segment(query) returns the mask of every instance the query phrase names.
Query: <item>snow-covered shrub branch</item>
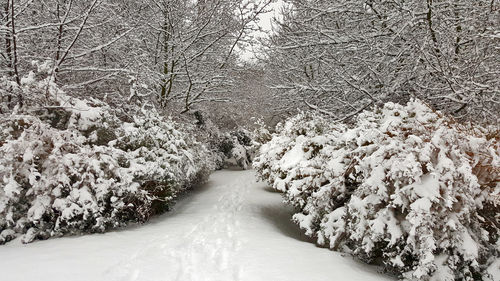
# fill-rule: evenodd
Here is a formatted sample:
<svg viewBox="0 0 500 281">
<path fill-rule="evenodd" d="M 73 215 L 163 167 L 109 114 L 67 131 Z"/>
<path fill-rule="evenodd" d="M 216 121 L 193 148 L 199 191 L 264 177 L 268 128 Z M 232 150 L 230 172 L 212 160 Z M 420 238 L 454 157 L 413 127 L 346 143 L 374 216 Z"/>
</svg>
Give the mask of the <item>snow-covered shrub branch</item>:
<svg viewBox="0 0 500 281">
<path fill-rule="evenodd" d="M 489 280 L 485 269 L 498 256 L 500 173 L 500 145 L 497 138 L 489 136 L 483 132 L 462 125 L 417 100 L 404 105 L 389 103 L 372 111 L 365 111 L 359 116 L 355 125 L 350 128 L 328 122 L 316 116 L 302 114 L 287 121 L 269 143 L 263 145 L 254 165 L 261 179 L 283 192 L 287 201 L 298 209 L 293 218 L 308 235 L 316 237 L 319 244 L 325 244 L 332 248 L 347 251 L 368 262 L 383 262 L 386 269 L 395 272 L 406 280 Z"/>
<path fill-rule="evenodd" d="M 153 111 L 144 111 L 130 123 L 122 122 L 106 104 L 95 100 L 85 100 L 70 98 L 57 88 L 53 83 L 45 81 L 39 84 L 33 79 L 27 79 L 17 90 L 27 97 L 36 97 L 38 92 L 46 93 L 44 103 L 33 101 L 21 108 L 17 107 L 10 113 L 1 115 L 0 162 L 0 244 L 21 235 L 24 243 L 56 236 L 85 232 L 101 232 L 133 222 L 145 222 L 150 216 L 167 210 L 178 193 L 206 179 L 211 169 L 206 160 L 208 153 L 204 146 L 188 135 L 183 127 L 167 118 L 163 118 Z"/>
</svg>

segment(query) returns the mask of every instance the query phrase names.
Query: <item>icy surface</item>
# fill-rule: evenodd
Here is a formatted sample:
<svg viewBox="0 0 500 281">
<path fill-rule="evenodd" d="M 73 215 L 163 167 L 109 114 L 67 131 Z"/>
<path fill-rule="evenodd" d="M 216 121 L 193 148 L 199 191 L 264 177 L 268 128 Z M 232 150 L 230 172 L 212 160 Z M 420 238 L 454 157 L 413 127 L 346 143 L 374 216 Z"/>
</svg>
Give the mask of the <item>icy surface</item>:
<svg viewBox="0 0 500 281">
<path fill-rule="evenodd" d="M 59 238 L 22 245 L 19 240 L 0 247 L 0 264 L 1 280 L 73 281 L 126 280 L 233 281 L 244 280 L 252 281 L 267 280 L 280 281 L 329 280 L 350 281 L 391 280 L 373 268 L 329 250 L 317 247 L 309 241 L 290 220 L 293 212 L 281 203 L 281 196 L 261 183 L 255 183 L 254 171 L 221 171 L 212 175 L 209 183 L 190 194 L 175 206 L 175 210 L 153 220 L 148 224 L 103 234 L 75 237 Z"/>
</svg>

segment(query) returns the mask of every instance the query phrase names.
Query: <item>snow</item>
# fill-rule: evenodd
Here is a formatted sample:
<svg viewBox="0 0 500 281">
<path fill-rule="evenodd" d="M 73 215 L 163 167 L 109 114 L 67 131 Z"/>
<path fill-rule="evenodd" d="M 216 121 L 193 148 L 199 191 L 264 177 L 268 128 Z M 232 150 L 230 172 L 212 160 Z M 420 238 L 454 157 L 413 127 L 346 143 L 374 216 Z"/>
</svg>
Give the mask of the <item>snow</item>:
<svg viewBox="0 0 500 281">
<path fill-rule="evenodd" d="M 464 257 L 468 260 L 477 259 L 479 255 L 479 249 L 477 244 L 466 230 L 462 230 L 464 231 L 461 233 L 462 243 L 462 249 L 459 250 L 461 250 Z"/>
<path fill-rule="evenodd" d="M 305 155 L 304 151 L 302 146 L 306 139 L 304 136 L 301 136 L 297 137 L 296 142 L 292 149 L 285 154 L 280 161 L 280 165 L 286 170 L 291 169 L 297 166 L 302 160 L 306 158 Z"/>
<path fill-rule="evenodd" d="M 440 191 L 440 179 L 436 175 L 430 174 L 422 176 L 421 180 L 414 183 L 404 188 L 404 190 L 412 190 L 418 197 L 422 199 L 426 199 L 430 201 L 435 201 L 441 198 Z"/>
<path fill-rule="evenodd" d="M 429 213 L 431 208 L 432 204 L 430 200 L 426 198 L 420 198 L 410 205 L 412 210 L 416 211 L 414 212 L 425 213 Z"/>
<path fill-rule="evenodd" d="M 21 190 L 21 186 L 17 183 L 12 174 L 8 179 L 4 179 L 5 184 L 6 183 L 4 187 L 4 191 L 7 196 L 12 196 L 15 194 L 20 194 Z"/>
<path fill-rule="evenodd" d="M 499 281 L 500 279 L 500 258 L 498 258 L 488 267 L 487 272 L 493 276 L 493 281 Z"/>
<path fill-rule="evenodd" d="M 209 182 L 179 201 L 173 211 L 157 218 L 142 226 L 134 226 L 104 234 L 59 238 L 22 245 L 19 239 L 0 247 L 0 269 L 2 281 L 19 280 L 55 281 L 62 280 L 177 280 L 181 281 L 198 280 L 208 281 L 267 280 L 279 281 L 328 280 L 370 281 L 392 279 L 377 272 L 376 268 L 366 265 L 327 249 L 317 247 L 290 221 L 293 211 L 282 203 L 281 195 L 273 191 L 263 183 L 255 183 L 254 171 L 219 171 L 212 175 Z"/>
<path fill-rule="evenodd" d="M 21 79 L 21 84 L 23 85 L 30 84 L 35 82 L 35 73 L 33 72 L 28 72 L 30 73 L 26 76 L 22 78 Z"/>
</svg>

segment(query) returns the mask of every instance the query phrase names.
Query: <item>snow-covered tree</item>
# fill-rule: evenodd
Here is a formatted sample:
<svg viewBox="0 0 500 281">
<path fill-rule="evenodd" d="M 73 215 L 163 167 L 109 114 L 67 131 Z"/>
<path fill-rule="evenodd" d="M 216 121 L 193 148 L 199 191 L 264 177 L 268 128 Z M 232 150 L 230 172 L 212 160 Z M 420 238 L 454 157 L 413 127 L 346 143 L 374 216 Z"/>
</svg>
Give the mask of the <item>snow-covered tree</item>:
<svg viewBox="0 0 500 281">
<path fill-rule="evenodd" d="M 103 83 L 124 78 L 128 71 L 127 60 L 131 48 L 125 49 L 118 47 L 117 43 L 121 41 L 134 30 L 134 22 L 128 19 L 119 9 L 126 6 L 115 1 L 100 0 L 76 1 L 72 0 L 42 1 L 37 0 L 29 1 L 9 0 L 6 6 L 3 24 L 5 32 L 4 37 L 8 43 L 2 51 L 2 59 L 0 64 L 16 82 L 20 83 L 19 79 L 34 70 L 33 61 L 47 62 L 52 70 L 50 74 L 58 83 L 68 89 L 83 91 L 87 94 Z M 126 46 L 122 41 L 121 47 Z"/>
<path fill-rule="evenodd" d="M 154 79 L 153 86 L 158 92 L 160 104 L 164 106 L 173 101 L 180 103 L 187 112 L 195 104 L 210 101 L 220 102 L 227 100 L 228 88 L 232 83 L 230 75 L 236 65 L 237 59 L 235 52 L 237 46 L 247 39 L 250 33 L 257 28 L 256 24 L 258 16 L 265 11 L 271 0 L 248 0 L 230 1 L 224 0 L 204 1 L 164 0 L 162 1 L 151 1 L 153 23 L 149 45 L 154 47 L 150 56 L 151 60 L 146 67 Z"/>
<path fill-rule="evenodd" d="M 322 112 L 339 120 L 353 117 L 373 104 L 382 104 L 388 101 L 407 101 L 414 96 L 424 100 L 438 109 L 463 119 L 472 119 L 495 123 L 500 111 L 498 70 L 500 65 L 498 43 L 498 26 L 500 21 L 498 1 L 453 1 L 447 0 L 377 1 L 370 0 L 364 1 L 288 0 L 283 11 L 283 19 L 279 21 L 275 35 L 270 37 L 267 59 L 269 75 L 274 77 L 273 86 L 282 96 L 282 101 L 292 108 L 299 106 Z"/>
<path fill-rule="evenodd" d="M 209 101 L 227 101 L 229 88 L 232 84 L 231 74 L 238 59 L 235 51 L 249 36 L 252 31 L 257 29 L 257 17 L 265 11 L 271 0 L 229 1 L 225 0 L 205 1 L 163 0 L 159 1 L 145 0 L 136 1 L 92 0 L 77 1 L 73 0 L 42 1 L 37 0 L 6 0 L 1 8 L 0 35 L 5 42 L 0 49 L 0 75 L 6 75 L 20 85 L 20 78 L 35 70 L 33 61 L 44 63 L 52 70 L 49 74 L 63 90 L 74 95 L 104 97 L 120 103 L 135 99 L 148 100 L 164 107 L 169 104 L 169 110 L 187 111 L 194 105 Z"/>
</svg>

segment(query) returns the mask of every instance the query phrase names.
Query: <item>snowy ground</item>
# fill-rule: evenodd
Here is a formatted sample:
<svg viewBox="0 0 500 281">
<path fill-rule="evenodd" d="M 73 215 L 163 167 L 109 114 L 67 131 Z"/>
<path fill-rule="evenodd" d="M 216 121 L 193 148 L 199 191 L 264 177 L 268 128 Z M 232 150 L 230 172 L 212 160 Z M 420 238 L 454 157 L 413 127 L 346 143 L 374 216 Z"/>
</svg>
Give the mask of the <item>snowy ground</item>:
<svg viewBox="0 0 500 281">
<path fill-rule="evenodd" d="M 255 183 L 254 171 L 220 171 L 212 175 L 209 183 L 178 202 L 174 210 L 144 225 L 104 234 L 54 239 L 22 245 L 18 240 L 0 247 L 0 281 L 38 280 L 63 281 L 133 280 L 226 281 L 269 281 L 287 280 L 314 281 L 327 280 L 352 281 L 391 280 L 376 272 L 375 268 L 359 263 L 348 257 L 343 257 L 338 253 L 317 247 L 309 241 L 294 224 L 290 222 L 291 212 L 281 201 L 281 196 L 260 183 Z"/>
</svg>

